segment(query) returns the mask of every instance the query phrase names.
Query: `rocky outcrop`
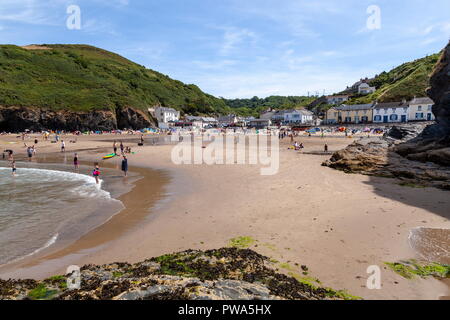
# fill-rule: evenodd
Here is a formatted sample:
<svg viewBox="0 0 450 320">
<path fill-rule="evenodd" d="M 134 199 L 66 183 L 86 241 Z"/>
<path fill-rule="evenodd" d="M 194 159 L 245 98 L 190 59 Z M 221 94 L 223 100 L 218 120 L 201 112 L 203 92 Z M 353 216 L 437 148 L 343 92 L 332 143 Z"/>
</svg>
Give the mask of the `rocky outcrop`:
<svg viewBox="0 0 450 320">
<path fill-rule="evenodd" d="M 411 160 L 426 162 L 433 162 L 445 166 L 450 166 L 450 42 L 443 52 L 440 60 L 436 66 L 433 74 L 430 79 L 430 87 L 427 91 L 428 96 L 436 103 L 433 107 L 433 112 L 436 117 L 436 124 L 428 126 L 422 133 L 415 138 L 397 146 L 394 151 L 403 156 Z"/>
<path fill-rule="evenodd" d="M 399 184 L 414 187 L 425 186 L 434 187 L 446 190 L 450 190 L 450 168 L 446 166 L 442 166 L 432 162 L 421 162 L 409 157 L 404 157 L 395 152 L 397 146 L 385 138 L 364 138 L 333 154 L 330 160 L 324 162 L 323 165 L 349 173 L 356 173 L 391 178 L 395 178 L 399 180 Z M 436 153 L 436 158 L 440 155 Z"/>
<path fill-rule="evenodd" d="M 130 108 L 118 108 L 116 112 L 108 111 L 91 111 L 89 112 L 59 111 L 48 110 L 39 108 L 23 107 L 4 107 L 0 106 L 0 132 L 20 132 L 27 129 L 32 131 L 51 130 L 80 131 L 96 130 L 107 131 L 118 129 L 138 129 L 154 127 L 154 123 L 144 112 Z"/>
<path fill-rule="evenodd" d="M 437 65 L 433 74 L 430 80 L 430 87 L 427 91 L 428 96 L 436 103 L 433 108 L 433 112 L 437 119 L 438 124 L 444 132 L 450 133 L 450 41 L 443 53 L 441 58 Z"/>
<path fill-rule="evenodd" d="M 293 299 L 297 300 L 344 299 L 354 298 L 341 291 L 317 287 L 299 279 L 287 276 L 278 272 L 268 258 L 248 249 L 242 250 L 234 248 L 224 248 L 219 250 L 199 251 L 187 251 L 163 256 L 135 264 L 123 263 L 116 263 L 100 266 L 87 265 L 81 268 L 81 289 L 73 290 L 67 290 L 67 276 L 55 276 L 43 281 L 27 280 L 0 280 L 0 299 L 11 299 L 15 300 L 32 299 L 76 300 L 219 300 L 258 300 Z"/>
</svg>

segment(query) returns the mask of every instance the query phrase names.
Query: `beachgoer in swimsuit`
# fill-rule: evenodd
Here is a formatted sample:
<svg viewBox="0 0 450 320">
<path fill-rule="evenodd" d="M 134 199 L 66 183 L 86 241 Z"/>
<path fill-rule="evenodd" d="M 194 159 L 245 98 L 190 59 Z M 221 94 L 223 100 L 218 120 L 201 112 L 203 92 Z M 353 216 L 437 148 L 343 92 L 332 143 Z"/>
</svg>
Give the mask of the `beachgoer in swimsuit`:
<svg viewBox="0 0 450 320">
<path fill-rule="evenodd" d="M 16 162 L 14 161 L 13 160 L 11 165 L 12 169 L 12 175 L 15 176 L 17 170 L 16 166 Z"/>
<path fill-rule="evenodd" d="M 98 164 L 99 163 L 95 163 L 95 167 L 92 173 L 95 179 L 97 184 L 99 184 L 99 177 L 101 173 L 100 172 Z"/>
<path fill-rule="evenodd" d="M 79 167 L 78 157 L 77 153 L 74 154 L 74 158 L 73 162 L 74 160 L 74 165 L 75 169 L 78 169 Z"/>
<path fill-rule="evenodd" d="M 117 154 L 117 146 L 116 141 L 114 141 L 113 146 L 114 155 L 115 154 Z"/>
<path fill-rule="evenodd" d="M 31 147 L 27 147 L 27 152 L 29 160 L 30 162 L 33 156 L 33 148 Z"/>
<path fill-rule="evenodd" d="M 65 152 L 65 144 L 64 140 L 61 140 L 61 152 Z"/>
<path fill-rule="evenodd" d="M 125 178 L 127 176 L 128 168 L 128 161 L 126 156 L 123 156 L 123 159 L 121 165 L 121 169 L 124 173 Z"/>
</svg>

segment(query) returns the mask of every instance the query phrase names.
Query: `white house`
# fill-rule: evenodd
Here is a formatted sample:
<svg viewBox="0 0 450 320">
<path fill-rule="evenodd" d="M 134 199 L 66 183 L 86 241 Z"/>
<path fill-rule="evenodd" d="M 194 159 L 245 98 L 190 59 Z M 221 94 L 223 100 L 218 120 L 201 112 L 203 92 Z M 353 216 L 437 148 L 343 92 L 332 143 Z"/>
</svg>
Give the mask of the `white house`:
<svg viewBox="0 0 450 320">
<path fill-rule="evenodd" d="M 168 123 L 170 122 L 174 122 L 179 121 L 180 117 L 180 112 L 172 108 L 162 107 L 157 107 L 154 112 L 160 128 L 163 128 L 168 127 Z"/>
<path fill-rule="evenodd" d="M 250 121 L 248 126 L 251 128 L 262 129 L 264 129 L 272 125 L 272 121 L 269 119 L 254 119 Z"/>
<path fill-rule="evenodd" d="M 193 127 L 202 129 L 208 126 L 213 126 L 217 125 L 218 121 L 215 118 L 211 117 L 190 116 L 186 116 L 186 120 L 191 123 Z"/>
<path fill-rule="evenodd" d="M 376 89 L 375 87 L 371 87 L 369 84 L 364 82 L 365 83 L 361 83 L 358 87 L 358 94 L 367 95 L 372 93 L 376 91 Z"/>
<path fill-rule="evenodd" d="M 375 106 L 373 112 L 373 123 L 391 123 L 408 122 L 409 108 L 409 104 L 404 101 L 403 102 L 399 102 L 377 103 Z"/>
<path fill-rule="evenodd" d="M 341 104 L 349 100 L 349 95 L 335 95 L 331 96 L 326 96 L 327 104 L 332 104 L 336 105 L 337 104 Z"/>
<path fill-rule="evenodd" d="M 218 119 L 219 124 L 229 126 L 227 125 L 232 125 L 238 122 L 238 117 L 235 115 L 228 115 L 224 116 L 220 116 Z"/>
<path fill-rule="evenodd" d="M 300 109 L 298 110 L 286 110 L 284 113 L 284 123 L 293 124 L 303 124 L 312 123 L 313 121 L 314 116 L 312 112 L 305 109 Z"/>
<path fill-rule="evenodd" d="M 424 98 L 414 98 L 409 104 L 409 121 L 434 121 L 435 117 L 432 111 L 432 108 L 434 104 L 433 100 L 427 97 L 422 97 Z"/>
</svg>

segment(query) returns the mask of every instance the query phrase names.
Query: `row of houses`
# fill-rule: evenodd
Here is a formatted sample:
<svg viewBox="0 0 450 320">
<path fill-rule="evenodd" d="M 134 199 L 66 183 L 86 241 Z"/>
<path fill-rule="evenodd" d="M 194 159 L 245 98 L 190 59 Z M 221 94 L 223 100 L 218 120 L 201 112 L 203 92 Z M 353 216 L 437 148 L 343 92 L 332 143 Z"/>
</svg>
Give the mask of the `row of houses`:
<svg viewBox="0 0 450 320">
<path fill-rule="evenodd" d="M 416 121 L 434 121 L 435 119 L 432 110 L 434 103 L 430 98 L 425 97 L 423 98 L 415 98 L 409 102 L 405 100 L 401 102 L 376 103 L 355 105 L 349 105 L 343 104 L 329 109 L 326 114 L 325 123 L 330 124 L 336 124 L 343 123 L 348 124 L 352 123 L 356 124 L 361 123 L 394 123 Z"/>
<path fill-rule="evenodd" d="M 281 124 L 285 125 L 294 124 L 314 124 L 314 114 L 306 109 L 276 110 L 270 110 L 262 114 L 259 120 L 252 117 L 239 117 L 233 114 L 221 116 L 217 118 L 210 117 L 186 116 L 181 122 L 180 112 L 172 108 L 162 107 L 158 106 L 148 111 L 155 117 L 158 122 L 159 128 L 163 129 L 167 129 L 171 126 L 178 124 L 200 128 L 219 126 L 242 126 L 260 128 L 271 126 L 273 124 Z"/>
</svg>

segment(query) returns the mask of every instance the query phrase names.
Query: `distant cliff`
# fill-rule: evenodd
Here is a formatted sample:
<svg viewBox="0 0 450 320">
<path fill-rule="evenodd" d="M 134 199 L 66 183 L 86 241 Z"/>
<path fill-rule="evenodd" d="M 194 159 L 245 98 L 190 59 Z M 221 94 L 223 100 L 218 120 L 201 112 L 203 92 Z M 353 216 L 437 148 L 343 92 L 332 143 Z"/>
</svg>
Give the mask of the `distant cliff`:
<svg viewBox="0 0 450 320">
<path fill-rule="evenodd" d="M 92 129 L 139 128 L 151 126 L 153 121 L 148 117 L 147 109 L 156 104 L 175 108 L 181 111 L 196 114 L 226 113 L 228 109 L 222 100 L 204 93 L 196 85 L 188 85 L 157 72 L 141 66 L 113 53 L 87 45 L 49 45 L 22 47 L 0 44 L 0 131 L 18 131 L 25 128 L 34 129 L 39 128 L 77 130 Z"/>
</svg>

